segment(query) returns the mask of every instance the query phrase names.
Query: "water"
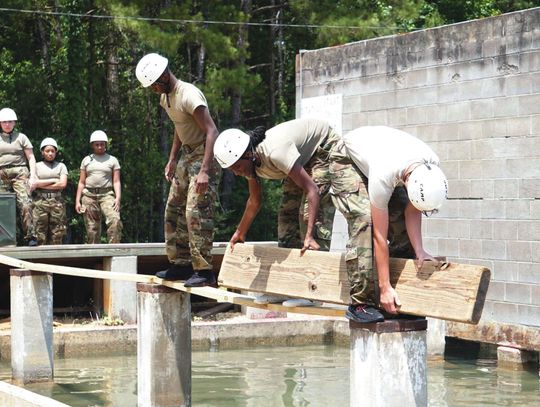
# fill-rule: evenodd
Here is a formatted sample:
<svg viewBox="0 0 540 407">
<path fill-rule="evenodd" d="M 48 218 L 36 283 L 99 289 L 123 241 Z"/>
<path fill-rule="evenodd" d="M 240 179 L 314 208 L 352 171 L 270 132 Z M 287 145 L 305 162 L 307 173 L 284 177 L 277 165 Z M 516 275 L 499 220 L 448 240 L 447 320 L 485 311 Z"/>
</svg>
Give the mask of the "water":
<svg viewBox="0 0 540 407">
<path fill-rule="evenodd" d="M 263 347 L 240 350 L 225 350 L 193 353 L 193 369 L 192 392 L 194 407 L 332 407 L 349 406 L 349 347 L 316 345 L 299 347 Z M 469 360 L 452 358 L 445 360 L 428 360 L 428 390 L 430 407 L 482 407 L 503 406 L 540 407 L 540 380 L 537 372 L 514 372 L 497 368 L 496 360 L 490 359 Z M 132 355 L 124 357 L 61 359 L 55 360 L 55 384 L 34 384 L 26 387 L 30 390 L 51 397 L 75 407 L 137 407 L 136 357 Z M 3 362 L 0 366 L 0 380 L 7 380 L 11 374 L 9 364 Z"/>
</svg>

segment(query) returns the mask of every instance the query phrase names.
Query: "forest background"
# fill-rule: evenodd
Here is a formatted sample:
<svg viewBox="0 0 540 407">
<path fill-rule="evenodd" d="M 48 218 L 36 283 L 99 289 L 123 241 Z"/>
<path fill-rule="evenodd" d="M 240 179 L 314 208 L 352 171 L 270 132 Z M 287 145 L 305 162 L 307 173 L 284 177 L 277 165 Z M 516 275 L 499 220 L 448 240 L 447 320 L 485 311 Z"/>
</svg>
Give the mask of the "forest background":
<svg viewBox="0 0 540 407">
<path fill-rule="evenodd" d="M 39 145 L 44 137 L 54 137 L 60 145 L 60 157 L 70 171 L 66 193 L 69 224 L 68 243 L 82 243 L 84 238 L 83 218 L 74 212 L 74 200 L 81 159 L 90 152 L 89 135 L 95 129 L 105 130 L 109 137 L 109 152 L 118 158 L 122 167 L 122 217 L 124 225 L 124 242 L 163 242 L 163 213 L 169 185 L 163 175 L 173 133 L 172 124 L 158 102 L 158 96 L 141 87 L 134 74 L 136 63 L 147 52 L 157 52 L 169 58 L 171 69 L 179 79 L 193 83 L 202 90 L 208 100 L 210 112 L 220 131 L 232 127 L 251 129 L 258 125 L 270 126 L 295 118 L 295 55 L 302 49 L 314 49 L 475 19 L 540 6 L 540 1 L 482 0 L 205 0 L 184 1 L 165 0 L 2 0 L 0 7 L 0 107 L 11 107 L 19 114 L 18 129 L 32 140 L 37 161 L 41 160 Z M 247 183 L 226 171 L 222 179 L 216 219 L 216 241 L 228 241 L 243 211 L 247 195 Z M 277 240 L 277 209 L 281 193 L 280 182 L 264 181 L 264 206 L 249 232 L 248 240 Z"/>
</svg>

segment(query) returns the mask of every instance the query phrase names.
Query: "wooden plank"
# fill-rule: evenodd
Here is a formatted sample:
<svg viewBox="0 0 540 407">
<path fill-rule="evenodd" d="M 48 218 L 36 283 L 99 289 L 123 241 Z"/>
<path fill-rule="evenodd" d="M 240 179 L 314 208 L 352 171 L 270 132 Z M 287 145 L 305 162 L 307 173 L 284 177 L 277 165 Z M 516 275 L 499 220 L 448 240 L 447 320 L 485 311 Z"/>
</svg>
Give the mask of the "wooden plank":
<svg viewBox="0 0 540 407">
<path fill-rule="evenodd" d="M 232 252 L 229 247 L 224 256 L 218 282 L 223 286 L 237 289 L 286 295 L 331 303 L 344 304 L 349 303 L 349 288 L 344 254 L 313 251 L 307 251 L 302 257 L 299 250 L 237 244 Z M 426 262 L 419 271 L 414 260 L 392 258 L 390 263 L 392 284 L 395 288 L 402 304 L 401 313 L 469 323 L 477 323 L 480 318 L 490 278 L 490 270 L 484 267 L 465 264 L 434 262 Z"/>
<path fill-rule="evenodd" d="M 326 316 L 344 316 L 345 312 L 343 308 L 339 307 L 318 306 L 310 307 L 285 307 L 280 304 L 256 304 L 253 297 L 228 291 L 224 289 L 220 289 L 211 287 L 185 287 L 183 283 L 179 281 L 171 281 L 163 280 L 157 277 L 139 274 L 125 273 L 70 267 L 24 261 L 0 254 L 0 263 L 16 268 L 33 270 L 42 272 L 108 280 L 112 279 L 116 280 L 147 283 L 152 284 L 160 284 L 178 290 L 213 299 L 219 302 L 224 302 L 276 311 L 308 314 Z"/>
</svg>

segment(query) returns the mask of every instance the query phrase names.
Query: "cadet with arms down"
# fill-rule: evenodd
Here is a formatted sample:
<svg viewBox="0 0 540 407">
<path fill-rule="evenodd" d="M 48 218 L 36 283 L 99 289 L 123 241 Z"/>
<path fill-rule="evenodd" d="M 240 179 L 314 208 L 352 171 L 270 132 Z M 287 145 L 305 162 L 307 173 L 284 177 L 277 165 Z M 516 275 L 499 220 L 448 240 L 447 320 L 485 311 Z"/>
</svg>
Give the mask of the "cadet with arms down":
<svg viewBox="0 0 540 407">
<path fill-rule="evenodd" d="M 16 113 L 10 108 L 4 108 L 0 110 L 0 125 L 1 129 L 0 146 L 0 192 L 15 192 L 16 196 L 17 207 L 20 213 L 22 229 L 25 240 L 29 246 L 35 246 L 38 244 L 35 234 L 32 212 L 32 201 L 29 193 L 35 188 L 36 176 L 36 172 L 35 168 L 36 162 L 32 149 L 33 147 L 28 137 L 24 134 L 14 130 L 17 120 Z"/>
<path fill-rule="evenodd" d="M 41 143 L 40 149 L 44 160 L 36 163 L 36 173 L 37 177 L 33 213 L 35 223 L 37 239 L 40 245 L 47 244 L 61 244 L 67 228 L 66 210 L 62 192 L 66 188 L 68 172 L 65 164 L 55 161 L 58 149 L 58 145 L 53 138 L 45 138 Z"/>
<path fill-rule="evenodd" d="M 106 133 L 100 130 L 95 130 L 89 138 L 93 153 L 81 160 L 80 175 L 76 196 L 75 205 L 76 212 L 83 215 L 87 233 L 87 243 L 92 244 L 100 243 L 102 215 L 104 215 L 107 228 L 108 243 L 120 243 L 123 226 L 120 217 L 121 184 L 120 177 L 120 165 L 117 159 L 106 152 L 108 140 Z"/>
<path fill-rule="evenodd" d="M 212 251 L 214 232 L 214 213 L 221 170 L 213 158 L 213 147 L 218 131 L 209 113 L 206 99 L 200 90 L 193 85 L 177 79 L 168 67 L 168 60 L 160 55 L 153 53 L 144 56 L 139 62 L 136 68 L 136 75 L 143 87 L 148 87 L 155 93 L 160 95 L 160 103 L 174 124 L 174 132 L 173 141 L 165 171 L 165 177 L 171 184 L 165 210 L 165 235 L 166 253 L 170 264 L 170 268 L 156 273 L 158 277 L 173 280 L 187 280 L 185 286 L 215 285 L 215 276 L 212 270 Z M 176 158 L 181 148 L 182 152 L 177 165 Z"/>
</svg>

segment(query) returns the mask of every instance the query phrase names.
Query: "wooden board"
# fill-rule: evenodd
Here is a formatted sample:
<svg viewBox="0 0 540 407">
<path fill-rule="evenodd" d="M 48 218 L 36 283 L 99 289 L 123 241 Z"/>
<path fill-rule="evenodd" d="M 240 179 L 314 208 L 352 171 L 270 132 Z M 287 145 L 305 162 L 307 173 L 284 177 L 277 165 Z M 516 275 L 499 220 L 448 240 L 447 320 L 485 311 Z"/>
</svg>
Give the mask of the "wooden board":
<svg viewBox="0 0 540 407">
<path fill-rule="evenodd" d="M 151 284 L 160 284 L 178 290 L 213 299 L 219 302 L 227 302 L 240 305 L 275 311 L 298 313 L 326 316 L 344 316 L 346 311 L 341 307 L 320 306 L 310 307 L 285 307 L 280 304 L 258 304 L 254 303 L 254 297 L 211 287 L 185 287 L 183 283 L 179 281 L 169 281 L 153 276 L 138 274 L 124 273 L 89 269 L 30 262 L 14 258 L 0 254 L 0 263 L 19 269 L 25 269 L 49 273 L 108 280 L 115 280 L 146 283 Z"/>
<path fill-rule="evenodd" d="M 236 244 L 233 252 L 228 248 L 225 254 L 218 280 L 219 284 L 226 287 L 257 292 L 264 292 L 346 305 L 349 301 L 349 288 L 344 254 L 314 251 L 308 251 L 300 257 L 300 250 Z M 477 323 L 481 315 L 490 278 L 490 272 L 487 268 L 468 264 L 425 262 L 422 268 L 418 271 L 414 260 L 392 258 L 390 263 L 392 284 L 395 288 L 402 304 L 400 313 L 433 317 L 448 320 L 470 323 Z"/>
</svg>

